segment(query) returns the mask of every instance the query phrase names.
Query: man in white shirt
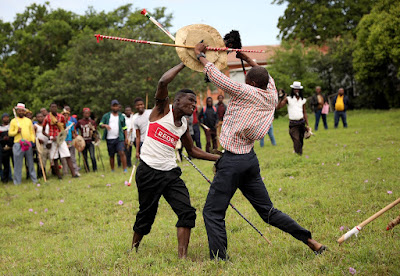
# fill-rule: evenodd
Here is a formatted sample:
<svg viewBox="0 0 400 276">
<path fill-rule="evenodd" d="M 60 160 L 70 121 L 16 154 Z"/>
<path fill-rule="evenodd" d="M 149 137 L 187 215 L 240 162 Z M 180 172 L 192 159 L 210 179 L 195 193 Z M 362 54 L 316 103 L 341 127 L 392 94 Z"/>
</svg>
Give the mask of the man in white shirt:
<svg viewBox="0 0 400 276">
<path fill-rule="evenodd" d="M 149 117 L 151 113 L 152 110 L 146 110 L 145 108 L 144 101 L 143 99 L 139 97 L 134 100 L 135 108 L 137 112 L 138 115 L 134 123 L 134 127 L 136 131 L 136 158 L 139 159 L 140 157 L 140 150 L 141 146 L 143 143 L 147 133 L 147 130 L 149 122 Z"/>
<path fill-rule="evenodd" d="M 302 155 L 303 151 L 303 146 L 304 134 L 308 128 L 308 121 L 306 109 L 305 104 L 306 100 L 303 96 L 303 87 L 300 82 L 294 81 L 292 85 L 289 86 L 292 88 L 291 96 L 287 97 L 285 94 L 283 98 L 278 104 L 277 109 L 284 107 L 287 103 L 288 107 L 288 116 L 290 121 L 289 126 L 289 133 L 292 139 L 295 152 L 299 155 Z"/>
<path fill-rule="evenodd" d="M 120 105 L 117 100 L 112 100 L 111 105 L 111 112 L 104 114 L 100 123 L 100 127 L 105 129 L 103 137 L 107 142 L 108 154 L 109 152 L 111 170 L 114 171 L 115 161 L 114 157 L 117 152 L 121 159 L 122 164 L 124 173 L 128 172 L 127 171 L 127 161 L 125 153 L 125 147 L 128 143 L 127 126 L 126 128 L 125 119 L 119 111 Z"/>
<path fill-rule="evenodd" d="M 128 138 L 128 143 L 126 147 L 125 152 L 127 160 L 127 165 L 128 167 L 132 167 L 132 162 L 131 158 L 132 152 L 132 146 L 134 145 L 136 146 L 135 141 L 136 143 L 136 132 L 134 126 L 134 122 L 138 115 L 139 114 L 132 114 L 132 109 L 130 106 L 126 106 L 124 114 L 125 122 L 127 128 Z M 120 165 L 120 160 L 118 160 L 118 165 Z"/>
</svg>

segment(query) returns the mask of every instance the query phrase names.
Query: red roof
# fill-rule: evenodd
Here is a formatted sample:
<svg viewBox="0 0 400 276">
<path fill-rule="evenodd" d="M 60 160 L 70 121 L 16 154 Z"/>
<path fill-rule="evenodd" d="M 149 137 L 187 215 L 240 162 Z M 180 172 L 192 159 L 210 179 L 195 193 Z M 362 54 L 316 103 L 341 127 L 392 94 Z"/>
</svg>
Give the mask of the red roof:
<svg viewBox="0 0 400 276">
<path fill-rule="evenodd" d="M 255 60 L 258 64 L 263 65 L 267 64 L 267 59 L 270 59 L 273 55 L 276 48 L 280 47 L 280 45 L 261 45 L 259 46 L 243 46 L 242 49 L 253 50 L 263 50 L 266 52 L 264 53 L 246 53 L 251 59 Z M 229 53 L 227 59 L 228 63 L 228 67 L 232 68 L 237 66 L 240 67 L 241 63 L 239 59 L 237 59 L 235 53 Z"/>
</svg>

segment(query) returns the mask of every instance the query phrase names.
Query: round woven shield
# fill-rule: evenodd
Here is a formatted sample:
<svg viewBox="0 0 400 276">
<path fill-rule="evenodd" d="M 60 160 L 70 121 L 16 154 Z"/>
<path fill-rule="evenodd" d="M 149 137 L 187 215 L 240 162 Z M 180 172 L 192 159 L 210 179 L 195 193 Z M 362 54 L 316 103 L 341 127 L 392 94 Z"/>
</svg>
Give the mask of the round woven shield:
<svg viewBox="0 0 400 276">
<path fill-rule="evenodd" d="M 212 47 L 218 47 L 222 48 L 225 47 L 224 41 L 218 31 L 212 27 L 208 25 L 202 24 L 194 24 L 183 27 L 177 31 L 175 43 L 177 45 L 195 46 L 198 43 L 203 40 L 206 45 Z M 197 59 L 195 54 L 194 49 L 181 48 L 177 47 L 176 50 L 179 57 L 184 64 L 191 69 L 200 72 L 203 70 L 203 66 Z M 227 51 L 206 51 L 206 57 L 210 62 L 214 63 L 216 67 L 220 70 L 226 68 L 227 64 Z"/>
</svg>

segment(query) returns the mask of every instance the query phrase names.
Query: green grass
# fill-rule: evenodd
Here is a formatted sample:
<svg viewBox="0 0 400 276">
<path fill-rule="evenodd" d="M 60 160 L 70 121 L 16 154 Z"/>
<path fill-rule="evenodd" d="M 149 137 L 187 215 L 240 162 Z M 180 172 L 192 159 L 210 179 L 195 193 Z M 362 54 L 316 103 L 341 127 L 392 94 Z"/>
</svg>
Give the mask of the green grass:
<svg viewBox="0 0 400 276">
<path fill-rule="evenodd" d="M 207 237 L 202 216 L 202 211 L 209 185 L 186 161 L 181 164 L 184 179 L 190 192 L 192 203 L 197 210 L 197 226 L 193 229 L 187 261 L 177 259 L 176 216 L 163 198 L 160 202 L 159 210 L 151 233 L 144 238 L 138 253 L 127 254 L 132 236 L 132 228 L 138 208 L 138 197 L 136 186 L 126 187 L 123 182 L 130 177 L 119 170 L 114 173 L 109 172 L 107 160 L 106 172 L 83 174 L 79 180 L 66 177 L 61 182 L 52 177 L 38 188 L 28 181 L 19 186 L 2 185 L 0 191 L 0 273 L 9 275 L 30 274 L 71 274 L 204 275 L 319 275 L 323 274 L 344 275 L 349 274 L 349 267 L 354 267 L 359 275 L 398 275 L 400 271 L 400 225 L 389 232 L 385 230 L 387 223 L 399 214 L 400 206 L 395 207 L 365 227 L 357 237 L 353 237 L 339 247 L 336 241 L 345 231 L 340 231 L 339 227 L 352 228 L 400 196 L 400 168 L 399 164 L 400 142 L 400 110 L 380 111 L 365 110 L 348 112 L 349 129 L 333 129 L 333 114 L 328 117 L 330 129 L 326 131 L 322 128 L 310 139 L 305 142 L 303 158 L 293 154 L 292 143 L 288 134 L 288 118 L 279 118 L 273 123 L 278 146 L 272 147 L 266 137 L 266 147 L 255 146 L 265 183 L 275 207 L 287 213 L 312 232 L 314 238 L 329 247 L 329 252 L 321 256 L 315 256 L 306 246 L 289 235 L 265 224 L 238 190 L 231 202 L 272 241 L 273 246 L 269 246 L 249 225 L 232 210 L 228 209 L 226 219 L 230 259 L 229 263 L 209 261 Z M 194 160 L 196 164 L 211 178 L 212 174 L 212 162 Z M 102 151 L 105 157 L 106 150 L 103 142 Z M 313 126 L 313 115 L 308 115 Z M 119 199 L 125 202 L 122 206 L 118 204 Z"/>
</svg>

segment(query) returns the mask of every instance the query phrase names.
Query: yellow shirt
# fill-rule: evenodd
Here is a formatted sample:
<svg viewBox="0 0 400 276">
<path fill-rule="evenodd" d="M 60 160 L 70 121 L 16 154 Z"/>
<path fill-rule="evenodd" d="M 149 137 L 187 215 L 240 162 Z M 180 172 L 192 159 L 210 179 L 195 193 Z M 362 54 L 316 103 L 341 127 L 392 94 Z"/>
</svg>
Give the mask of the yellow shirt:
<svg viewBox="0 0 400 276">
<path fill-rule="evenodd" d="M 18 142 L 22 139 L 32 142 L 36 141 L 35 140 L 35 134 L 32 121 L 28 118 L 26 117 L 22 118 L 18 117 L 16 120 L 16 118 L 12 119 L 10 123 L 9 136 L 14 137 L 14 143 Z M 21 133 L 18 133 L 18 124 L 21 129 Z"/>
<path fill-rule="evenodd" d="M 340 96 L 341 95 L 338 95 L 335 105 L 335 110 L 338 111 L 344 111 L 344 103 L 343 98 L 344 100 L 344 95 Z"/>
</svg>

